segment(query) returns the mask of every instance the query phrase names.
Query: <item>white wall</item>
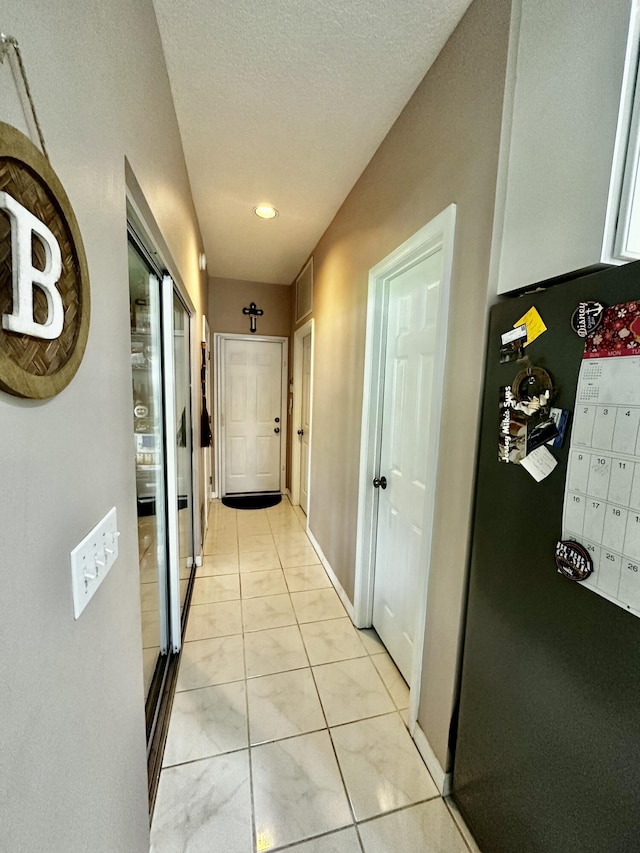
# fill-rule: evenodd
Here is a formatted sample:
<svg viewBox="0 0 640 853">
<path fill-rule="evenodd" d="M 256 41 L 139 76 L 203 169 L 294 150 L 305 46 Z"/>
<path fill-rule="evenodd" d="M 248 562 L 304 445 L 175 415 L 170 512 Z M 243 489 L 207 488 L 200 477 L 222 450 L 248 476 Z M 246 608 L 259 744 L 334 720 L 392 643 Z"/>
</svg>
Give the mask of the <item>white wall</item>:
<svg viewBox="0 0 640 853">
<path fill-rule="evenodd" d="M 86 355 L 77 376 L 58 397 L 37 404 L 0 393 L 0 685 L 0 849 L 10 851 L 134 853 L 148 850 L 145 743 L 134 473 L 125 198 L 125 155 L 130 163 L 196 307 L 201 309 L 203 281 L 197 267 L 200 241 L 151 0 L 112 0 L 104 4 L 73 0 L 15 2 L 0 0 L 0 28 L 19 40 L 52 164 L 71 199 L 83 236 L 91 280 L 92 318 Z M 117 507 L 121 535 L 119 559 L 78 622 L 74 621 L 68 552 L 113 504 Z M 0 67 L 0 119 L 25 130 L 7 63 Z"/>
</svg>

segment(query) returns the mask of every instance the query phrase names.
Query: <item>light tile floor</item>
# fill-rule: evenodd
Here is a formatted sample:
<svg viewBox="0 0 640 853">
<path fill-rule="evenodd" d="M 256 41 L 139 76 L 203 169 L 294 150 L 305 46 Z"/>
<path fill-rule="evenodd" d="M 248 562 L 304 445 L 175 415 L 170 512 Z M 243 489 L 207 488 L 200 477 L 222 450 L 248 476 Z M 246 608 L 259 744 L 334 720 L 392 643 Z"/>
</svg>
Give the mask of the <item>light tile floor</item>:
<svg viewBox="0 0 640 853">
<path fill-rule="evenodd" d="M 410 691 L 374 631 L 356 631 L 306 535 L 304 515 L 285 500 L 275 508 L 259 511 L 235 511 L 213 502 L 202 567 L 198 569 L 152 825 L 152 853 L 252 853 L 286 850 L 290 853 L 467 853 L 468 849 L 405 727 Z"/>
</svg>

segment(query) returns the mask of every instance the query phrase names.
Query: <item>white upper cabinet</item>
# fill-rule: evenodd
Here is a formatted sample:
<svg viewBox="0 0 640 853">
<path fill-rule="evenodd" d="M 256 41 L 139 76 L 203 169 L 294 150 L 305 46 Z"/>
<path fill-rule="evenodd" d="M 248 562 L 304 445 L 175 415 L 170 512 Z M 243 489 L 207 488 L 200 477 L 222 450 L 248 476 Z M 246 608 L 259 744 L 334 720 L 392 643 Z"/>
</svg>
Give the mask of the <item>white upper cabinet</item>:
<svg viewBox="0 0 640 853">
<path fill-rule="evenodd" d="M 612 176 L 624 79 L 631 5 L 629 0 L 514 0 L 510 55 L 500 156 L 491 279 L 498 293 L 504 293 L 603 262 L 612 262 L 606 247 L 612 220 L 610 196 L 614 195 Z"/>
<path fill-rule="evenodd" d="M 638 77 L 638 67 L 640 36 L 640 14 L 637 0 L 634 0 L 628 39 L 625 70 L 618 123 L 618 129 L 611 184 L 608 225 L 605 241 L 605 258 L 617 263 L 640 259 L 640 89 Z"/>
</svg>

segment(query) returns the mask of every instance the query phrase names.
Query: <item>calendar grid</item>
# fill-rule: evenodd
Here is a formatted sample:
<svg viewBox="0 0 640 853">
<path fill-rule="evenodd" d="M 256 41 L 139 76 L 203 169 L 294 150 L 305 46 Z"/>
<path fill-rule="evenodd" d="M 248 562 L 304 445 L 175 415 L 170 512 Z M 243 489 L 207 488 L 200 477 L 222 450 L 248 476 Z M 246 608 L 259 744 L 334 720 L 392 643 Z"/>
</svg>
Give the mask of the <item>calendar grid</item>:
<svg viewBox="0 0 640 853">
<path fill-rule="evenodd" d="M 590 589 L 630 611 L 640 615 L 640 357 L 585 359 L 581 366 L 569 457 L 563 516 L 563 538 L 576 540 L 586 547 L 593 560 L 594 572 L 583 584 Z"/>
</svg>

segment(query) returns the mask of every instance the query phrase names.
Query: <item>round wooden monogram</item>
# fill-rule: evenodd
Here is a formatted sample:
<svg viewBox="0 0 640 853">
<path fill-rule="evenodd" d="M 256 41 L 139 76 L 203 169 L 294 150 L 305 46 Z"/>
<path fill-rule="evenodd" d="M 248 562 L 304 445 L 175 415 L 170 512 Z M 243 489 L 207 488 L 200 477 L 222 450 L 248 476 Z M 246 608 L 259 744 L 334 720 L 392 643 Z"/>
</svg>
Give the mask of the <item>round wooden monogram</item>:
<svg viewBox="0 0 640 853">
<path fill-rule="evenodd" d="M 0 389 L 21 397 L 44 399 L 59 393 L 71 381 L 82 361 L 88 335 L 90 312 L 90 296 L 88 270 L 79 228 L 68 197 L 46 158 L 27 137 L 12 127 L 0 122 Z"/>
</svg>

